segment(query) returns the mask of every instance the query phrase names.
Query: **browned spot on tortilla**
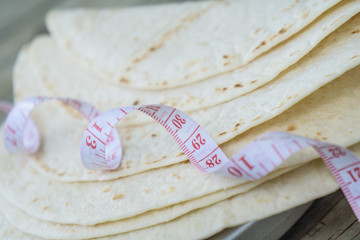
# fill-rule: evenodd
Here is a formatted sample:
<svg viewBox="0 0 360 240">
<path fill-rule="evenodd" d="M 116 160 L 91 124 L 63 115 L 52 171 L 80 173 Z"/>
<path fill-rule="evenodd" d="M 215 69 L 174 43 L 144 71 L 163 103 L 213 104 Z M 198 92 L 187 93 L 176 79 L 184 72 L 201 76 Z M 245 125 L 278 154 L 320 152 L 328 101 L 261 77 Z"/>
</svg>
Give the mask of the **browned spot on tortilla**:
<svg viewBox="0 0 360 240">
<path fill-rule="evenodd" d="M 61 177 L 62 176 L 66 173 L 62 172 L 61 173 L 57 173 L 57 176 Z"/>
<path fill-rule="evenodd" d="M 351 34 L 355 34 L 360 32 L 360 29 L 356 30 L 352 32 L 351 33 Z"/>
<path fill-rule="evenodd" d="M 297 50 L 295 51 L 288 56 L 293 56 L 294 55 L 298 52 L 300 52 L 300 50 Z"/>
<path fill-rule="evenodd" d="M 180 153 L 175 156 L 178 157 L 185 155 L 183 152 L 180 152 Z"/>
<path fill-rule="evenodd" d="M 156 50 L 160 47 L 158 46 L 153 46 L 155 47 L 150 47 L 149 50 L 151 52 Z"/>
<path fill-rule="evenodd" d="M 311 5 L 314 6 L 314 7 L 318 5 L 318 3 L 316 2 Z"/>
<path fill-rule="evenodd" d="M 259 27 L 261 28 L 257 28 L 254 33 L 255 35 L 263 28 Z"/>
<path fill-rule="evenodd" d="M 124 83 L 129 83 L 129 80 L 123 77 L 122 76 L 119 80 L 119 82 Z"/>
<path fill-rule="evenodd" d="M 146 162 L 147 165 L 148 163 L 148 165 L 162 161 L 162 159 L 157 159 L 159 160 L 149 161 L 151 162 Z"/>
<path fill-rule="evenodd" d="M 200 71 L 203 72 L 207 71 L 207 68 L 201 68 Z"/>
<path fill-rule="evenodd" d="M 356 55 L 352 57 L 351 56 L 350 60 L 354 59 L 360 56 L 360 55 Z"/>
<path fill-rule="evenodd" d="M 294 125 L 289 125 L 286 130 L 287 131 L 292 131 L 296 129 L 296 126 Z"/>
<path fill-rule="evenodd" d="M 162 84 L 163 85 L 167 85 L 169 83 L 167 81 L 163 81 Z"/>
<path fill-rule="evenodd" d="M 48 181 L 48 185 L 52 185 L 52 181 Z"/>
<path fill-rule="evenodd" d="M 192 13 L 189 14 L 189 15 L 182 19 L 182 22 L 186 23 L 190 23 L 194 21 L 203 15 L 208 11 L 215 5 L 217 4 L 212 3 L 214 4 L 208 4 L 210 5 L 200 11 Z"/>
<path fill-rule="evenodd" d="M 285 33 L 287 30 L 286 28 L 281 28 L 283 29 L 280 29 L 278 33 L 281 34 Z"/>
<path fill-rule="evenodd" d="M 143 190 L 145 193 L 149 193 L 151 191 L 149 189 L 145 189 Z"/>
<path fill-rule="evenodd" d="M 222 91 L 226 91 L 227 89 L 225 86 L 222 90 Z"/>
<path fill-rule="evenodd" d="M 34 203 L 39 200 L 38 198 L 34 198 L 31 202 L 32 203 Z"/>
<path fill-rule="evenodd" d="M 252 84 L 253 84 L 257 82 L 257 80 L 254 80 L 249 83 Z"/>
<path fill-rule="evenodd" d="M 131 167 L 131 162 L 129 161 L 127 161 L 125 165 L 125 166 L 127 169 Z"/>
<path fill-rule="evenodd" d="M 104 189 L 103 192 L 104 193 L 106 193 L 110 191 L 110 188 L 108 187 Z"/>
<path fill-rule="evenodd" d="M 222 65 L 225 66 L 226 66 L 230 64 L 230 62 L 226 62 Z"/>
<path fill-rule="evenodd" d="M 48 206 L 46 206 L 42 208 L 42 211 L 50 211 L 50 207 Z"/>
<path fill-rule="evenodd" d="M 226 130 L 225 132 L 222 132 L 218 135 L 220 136 L 226 134 Z"/>
<path fill-rule="evenodd" d="M 321 30 L 324 31 L 328 30 L 327 29 L 327 27 L 325 27 Z"/>
<path fill-rule="evenodd" d="M 71 204 L 69 202 L 65 202 L 65 206 L 69 206 Z"/>
<path fill-rule="evenodd" d="M 316 132 L 316 135 L 321 135 L 323 133 L 319 132 Z"/>
<path fill-rule="evenodd" d="M 326 137 L 322 137 L 322 140 L 328 140 L 328 138 Z"/>
<path fill-rule="evenodd" d="M 170 186 L 169 191 L 170 192 L 174 192 L 175 191 L 175 187 L 174 186 Z"/>
<path fill-rule="evenodd" d="M 139 100 L 135 100 L 133 103 L 133 105 L 138 105 L 139 104 Z"/>
<path fill-rule="evenodd" d="M 251 121 L 255 121 L 261 118 L 262 116 L 263 118 L 263 115 L 259 115 L 261 116 L 258 116 Z"/>
<path fill-rule="evenodd" d="M 126 72 L 127 70 L 127 72 L 131 70 L 131 67 L 127 67 L 125 70 Z"/>
<path fill-rule="evenodd" d="M 253 52 L 257 50 L 261 47 L 265 45 L 266 45 L 266 41 L 262 41 L 253 51 Z"/>
<path fill-rule="evenodd" d="M 115 194 L 114 196 L 113 194 L 112 200 L 117 200 L 121 199 L 125 197 L 124 194 Z"/>
<path fill-rule="evenodd" d="M 330 74 L 326 74 L 325 77 L 328 77 L 332 75 L 332 73 L 328 73 Z"/>
<path fill-rule="evenodd" d="M 236 127 L 232 129 L 231 132 L 234 132 L 238 130 L 238 128 Z"/>
<path fill-rule="evenodd" d="M 310 11 L 308 10 L 302 15 L 302 19 L 306 19 L 309 15 Z"/>
<path fill-rule="evenodd" d="M 162 156 L 162 160 L 163 159 L 167 158 L 167 156 Z"/>
<path fill-rule="evenodd" d="M 240 123 L 238 123 L 234 126 L 236 127 L 240 126 Z"/>
<path fill-rule="evenodd" d="M 238 83 L 234 85 L 234 88 L 243 87 L 243 85 L 239 83 Z"/>
<path fill-rule="evenodd" d="M 172 176 L 178 178 L 176 179 L 181 179 L 181 176 L 178 175 L 174 173 L 173 172 Z"/>
<path fill-rule="evenodd" d="M 228 58 L 228 55 L 223 55 L 223 58 L 226 59 Z"/>
<path fill-rule="evenodd" d="M 158 134 L 155 133 L 151 134 L 151 137 L 156 137 L 157 135 Z"/>
<path fill-rule="evenodd" d="M 286 199 L 290 199 L 290 196 L 285 196 Z"/>
<path fill-rule="evenodd" d="M 188 74 L 184 76 L 184 79 L 188 79 L 190 76 L 190 74 Z"/>
<path fill-rule="evenodd" d="M 267 38 L 268 41 L 270 42 L 277 37 L 282 34 L 286 32 L 287 32 L 287 30 L 291 28 L 293 25 L 291 25 L 293 24 L 289 25 L 280 29 L 275 35 L 271 35 L 273 36 Z"/>
</svg>

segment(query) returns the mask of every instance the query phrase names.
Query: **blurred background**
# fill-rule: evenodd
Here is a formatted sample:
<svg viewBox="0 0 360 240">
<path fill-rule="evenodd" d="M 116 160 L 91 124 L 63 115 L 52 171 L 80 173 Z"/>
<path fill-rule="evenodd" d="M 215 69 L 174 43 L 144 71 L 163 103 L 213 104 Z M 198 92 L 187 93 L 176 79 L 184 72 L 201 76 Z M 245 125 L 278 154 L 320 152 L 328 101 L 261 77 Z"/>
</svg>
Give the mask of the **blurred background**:
<svg viewBox="0 0 360 240">
<path fill-rule="evenodd" d="M 47 32 L 44 21 L 45 16 L 48 10 L 54 8 L 95 7 L 106 7 L 154 4 L 168 2 L 175 2 L 180 0 L 97 0 L 65 0 L 61 1 L 51 0 L 0 0 L 0 100 L 11 101 L 13 97 L 12 90 L 12 69 L 19 50 L 23 45 L 30 42 L 36 35 Z M 318 200 L 314 201 L 310 208 L 296 224 L 283 236 L 282 240 L 289 239 L 360 239 L 360 226 L 357 221 L 341 191 L 339 191 Z M 0 112 L 0 124 L 6 116 Z"/>
</svg>

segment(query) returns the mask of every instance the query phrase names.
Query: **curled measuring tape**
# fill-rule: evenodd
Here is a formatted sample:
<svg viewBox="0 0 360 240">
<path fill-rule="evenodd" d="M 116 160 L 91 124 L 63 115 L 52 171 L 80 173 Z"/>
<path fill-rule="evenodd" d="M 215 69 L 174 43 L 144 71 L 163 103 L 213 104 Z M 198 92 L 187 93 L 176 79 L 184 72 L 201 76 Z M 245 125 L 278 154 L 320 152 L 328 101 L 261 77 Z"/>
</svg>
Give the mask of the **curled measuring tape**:
<svg viewBox="0 0 360 240">
<path fill-rule="evenodd" d="M 23 101 L 16 105 L 9 114 L 4 127 L 4 140 L 6 148 L 12 152 L 24 151 L 35 152 L 39 145 L 39 136 L 36 126 L 29 117 L 31 110 L 37 105 L 45 101 L 56 99 L 72 106 L 85 116 L 90 122 L 83 135 L 80 152 L 84 166 L 90 169 L 115 169 L 120 165 L 122 151 L 120 140 L 114 128 L 119 121 L 132 111 L 137 110 L 146 114 L 154 119 L 165 128 L 179 145 L 192 164 L 203 172 L 220 174 L 226 176 L 239 177 L 251 180 L 256 180 L 268 174 L 294 153 L 306 147 L 314 148 L 326 164 L 336 179 L 349 202 L 356 216 L 360 221 L 360 161 L 352 152 L 345 148 L 337 145 L 315 140 L 284 132 L 273 132 L 263 135 L 243 148 L 230 159 L 226 156 L 215 142 L 197 122 L 184 113 L 172 107 L 157 104 L 116 108 L 102 113 L 89 104 L 78 100 L 63 98 L 35 97 Z"/>
</svg>

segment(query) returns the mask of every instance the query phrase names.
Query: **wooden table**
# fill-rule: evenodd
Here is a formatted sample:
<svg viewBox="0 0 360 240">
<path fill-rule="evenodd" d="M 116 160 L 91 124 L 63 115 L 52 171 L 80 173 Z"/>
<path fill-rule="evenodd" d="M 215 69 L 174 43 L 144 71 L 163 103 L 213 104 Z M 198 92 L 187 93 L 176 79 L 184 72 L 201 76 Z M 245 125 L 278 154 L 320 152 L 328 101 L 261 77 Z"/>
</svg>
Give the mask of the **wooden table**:
<svg viewBox="0 0 360 240">
<path fill-rule="evenodd" d="M 12 75 L 12 68 L 18 52 L 22 45 L 31 41 L 37 35 L 46 32 L 44 21 L 44 17 L 48 9 L 58 7 L 97 6 L 101 7 L 121 5 L 134 5 L 142 3 L 150 4 L 154 2 L 168 2 L 171 0 L 153 0 L 149 1 L 141 0 L 128 0 L 118 1 L 112 0 L 100 1 L 90 0 L 68 1 L 30 0 L 25 1 L 1 0 L 0 3 L 0 100 L 6 100 L 11 101 L 13 96 L 11 83 Z M 316 200 L 309 209 L 303 216 L 282 238 L 282 240 L 289 239 L 360 239 L 360 225 L 357 221 L 341 191 L 338 191 L 323 198 Z M 4 115 L 0 115 L 0 121 L 4 119 Z"/>
</svg>

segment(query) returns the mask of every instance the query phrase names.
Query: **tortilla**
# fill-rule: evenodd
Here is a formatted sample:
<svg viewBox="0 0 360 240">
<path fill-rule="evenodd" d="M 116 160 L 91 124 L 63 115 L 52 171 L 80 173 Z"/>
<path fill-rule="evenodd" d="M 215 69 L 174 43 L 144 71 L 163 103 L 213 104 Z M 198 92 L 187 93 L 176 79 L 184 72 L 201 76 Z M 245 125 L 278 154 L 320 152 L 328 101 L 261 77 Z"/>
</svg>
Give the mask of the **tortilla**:
<svg viewBox="0 0 360 240">
<path fill-rule="evenodd" d="M 243 195 L 223 201 L 208 208 L 200 209 L 163 225 L 159 225 L 146 229 L 115 236 L 110 236 L 101 240 L 136 239 L 148 238 L 153 239 L 197 239 L 209 237 L 225 228 L 238 225 L 248 221 L 260 219 L 292 208 L 305 203 L 316 198 L 326 195 L 338 189 L 338 185 L 324 164 L 320 161 L 317 161 L 312 164 L 307 165 L 266 184 L 262 185 L 258 188 Z"/>
<path fill-rule="evenodd" d="M 205 11 L 215 5 L 211 2 L 189 2 L 183 3 L 160 5 L 130 7 L 124 8 L 97 10 L 74 9 L 68 10 L 50 11 L 47 16 L 46 21 L 47 27 L 54 38 L 59 39 L 58 44 L 70 52 L 74 50 L 79 51 L 86 54 L 83 56 L 76 51 L 72 55 L 79 61 L 85 65 L 90 66 L 95 63 L 94 59 L 100 58 L 107 59 L 108 62 L 98 68 L 99 72 L 105 75 L 109 75 L 108 68 L 113 69 L 127 64 L 133 55 L 150 44 L 155 39 L 159 36 L 166 35 L 169 29 L 177 28 L 178 23 L 191 16 L 195 17 L 196 13 Z M 92 35 L 86 38 L 85 45 L 82 36 Z M 88 48 L 96 45 L 95 49 Z M 110 47 L 105 50 L 105 46 Z"/>
<path fill-rule="evenodd" d="M 258 181 L 245 183 L 235 187 L 223 190 L 194 199 L 160 209 L 152 210 L 136 216 L 115 221 L 86 226 L 63 224 L 41 221 L 36 218 L 29 215 L 25 215 L 19 210 L 13 207 L 4 200 L 0 200 L 0 209 L 12 223 L 16 223 L 16 226 L 24 232 L 37 236 L 52 239 L 84 239 L 121 233 L 135 230 L 167 222 L 196 209 L 211 205 L 215 203 L 226 199 L 240 193 L 246 192 L 257 186 L 294 169 L 299 166 L 295 165 L 287 168 L 279 170 L 264 178 Z M 36 228 L 33 227 L 35 224 Z"/>
<path fill-rule="evenodd" d="M 246 131 L 250 128 L 260 124 L 278 115 L 311 93 L 360 63 L 359 51 L 360 39 L 359 29 L 360 15 L 357 15 L 323 41 L 312 51 L 297 63 L 288 69 L 277 78 L 264 86 L 250 93 L 221 105 L 195 112 L 190 115 L 215 139 L 219 145 Z M 38 108 L 38 113 L 34 117 L 42 127 L 44 143 L 42 150 L 36 156 L 37 161 L 31 161 L 37 169 L 47 176 L 64 181 L 74 181 L 104 179 L 112 179 L 172 164 L 186 160 L 180 149 L 171 139 L 167 132 L 155 123 L 134 127 L 123 128 L 119 129 L 125 151 L 123 158 L 123 162 L 118 171 L 98 172 L 85 170 L 80 163 L 78 148 L 83 131 L 88 125 L 82 117 L 76 118 L 74 114 L 66 114 L 66 110 L 45 105 Z M 33 90 L 34 82 L 29 80 L 31 76 L 31 69 L 27 68 L 29 73 L 23 75 L 30 81 L 22 80 L 15 80 L 23 86 L 28 86 L 27 91 Z M 63 142 L 64 133 L 63 129 L 68 129 L 67 133 L 74 142 Z M 61 117 L 61 121 L 46 121 L 45 113 L 50 115 L 57 119 Z M 343 85 L 339 85 L 336 89 L 341 89 Z M 69 124 L 73 124 L 73 129 Z"/>
<path fill-rule="evenodd" d="M 325 165 L 319 159 L 299 168 L 272 180 L 250 191 L 201 209 L 192 212 L 169 222 L 155 226 L 113 236 L 97 238 L 98 240 L 119 239 L 202 239 L 210 236 L 218 232 L 227 227 L 235 226 L 246 222 L 263 218 L 289 209 L 330 193 L 338 189 L 338 185 Z M 6 207 L 8 211 L 6 215 L 13 224 L 21 229 L 25 225 L 31 226 L 34 232 L 38 232 L 48 237 L 47 230 L 38 227 L 45 225 L 50 225 L 57 229 L 56 225 L 50 223 L 42 222 L 23 213 L 6 204 L 1 201 L 2 208 Z M 9 234 L 20 236 L 24 239 L 34 240 L 30 236 L 20 233 L 13 227 L 0 215 L 2 221 L 1 228 Z M 354 149 L 359 156 L 359 143 Z"/>
<path fill-rule="evenodd" d="M 322 163 L 318 161 L 308 164 L 285 177 L 279 177 L 279 182 L 264 184 L 266 188 L 249 189 L 260 183 L 287 170 L 286 166 L 296 166 L 308 160 L 312 153 L 307 151 L 267 178 L 255 183 L 248 183 L 240 179 L 233 179 L 200 173 L 188 163 L 180 163 L 147 171 L 142 173 L 106 182 L 63 183 L 51 180 L 35 171 L 30 165 L 41 166 L 49 176 L 68 177 L 67 165 L 63 168 L 46 168 L 46 153 L 57 165 L 65 156 L 67 140 L 79 137 L 79 132 L 73 131 L 84 122 L 75 112 L 63 107 L 53 108 L 46 104 L 35 110 L 33 116 L 41 126 L 46 140 L 42 146 L 42 154 L 35 155 L 32 162 L 27 161 L 28 156 L 6 154 L 0 140 L 0 192 L 5 201 L 0 203 L 2 209 L 10 221 L 24 231 L 43 236 L 58 238 L 56 231 L 71 231 L 73 226 L 64 226 L 43 221 L 72 224 L 105 224 L 92 227 L 83 227 L 96 229 L 93 233 L 83 229 L 79 237 L 110 234 L 121 231 L 125 233 L 100 239 L 187 238 L 203 238 L 213 234 L 229 226 L 237 225 L 252 218 L 263 217 L 312 198 L 335 190 L 338 186 Z M 339 31 L 345 36 L 328 38 L 336 42 L 331 47 L 342 47 L 344 52 L 334 50 L 328 46 L 318 52 L 312 51 L 309 55 L 316 65 L 312 67 L 302 61 L 282 74 L 275 82 L 237 99 L 238 103 L 245 100 L 245 96 L 257 106 L 256 99 L 261 99 L 266 109 L 276 113 L 261 117 L 265 121 L 277 115 L 319 88 L 358 64 L 357 59 L 359 55 L 355 41 L 359 31 L 355 26 L 360 21 L 354 18 Z M 359 130 L 350 110 L 342 105 L 338 114 L 328 120 L 313 123 L 327 125 L 323 132 L 317 132 L 319 127 L 305 126 L 308 119 L 295 125 L 287 125 L 286 115 L 290 110 L 271 121 L 265 123 L 244 135 L 250 138 L 252 134 L 257 134 L 265 125 L 285 116 L 285 123 L 288 131 L 299 131 L 303 128 L 302 134 L 315 135 L 320 138 L 342 144 L 360 140 L 353 133 Z M 352 74 L 360 68 L 355 68 L 342 78 L 325 86 L 308 97 L 305 102 L 311 106 L 316 114 L 322 97 L 338 98 L 341 104 L 351 102 L 350 107 L 360 93 L 357 82 Z M 121 136 L 126 136 L 127 144 L 131 144 L 138 139 L 146 157 L 151 157 L 148 134 L 155 130 L 152 123 L 135 128 L 129 127 L 120 130 Z M 225 141 L 235 137 L 245 129 L 222 134 L 216 135 L 217 131 L 222 130 L 222 125 L 211 128 L 213 121 L 204 127 L 215 133 L 217 141 Z M 221 105 L 225 110 L 217 113 L 226 126 L 230 127 L 224 118 L 227 114 L 231 115 L 230 106 L 235 106 L 233 101 Z M 24 68 L 36 77 L 35 68 L 26 63 L 29 52 L 25 49 L 23 55 Z M 302 85 L 306 81 L 300 69 L 321 81 Z M 205 124 L 208 120 L 202 114 L 211 114 L 214 109 L 207 109 L 195 112 Z M 127 223 L 129 229 L 118 230 L 117 225 L 121 220 Z M 165 155 L 161 157 L 168 165 L 176 158 Z M 322 108 L 331 115 L 335 105 L 326 105 Z M 301 81 L 291 86 L 284 76 Z M 138 173 L 139 167 L 130 163 L 129 170 Z M 243 136 L 237 136 L 230 144 L 229 152 L 235 148 L 234 141 Z M 291 91 L 296 87 L 294 94 L 282 96 L 282 91 Z M 336 59 L 324 55 L 322 51 L 336 55 Z M 132 223 L 143 216 L 150 220 Z M 42 117 L 45 112 L 52 117 L 51 121 Z M 334 127 L 338 125 L 340 119 L 346 125 L 340 128 Z M 284 193 L 272 193 L 284 186 Z M 35 224 L 48 227 L 33 230 Z M 5 219 L 1 230 L 7 231 Z M 247 125 L 247 129 L 262 122 Z M 244 193 L 229 199 L 223 200 L 239 193 Z M 100 227 L 111 225 L 110 230 Z M 173 213 L 169 218 L 167 210 Z M 167 223 L 157 224 L 168 220 L 172 220 Z M 157 161 L 149 161 L 148 166 Z M 157 151 L 164 146 L 158 145 Z M 310 98 L 316 94 L 319 98 Z M 74 156 L 70 156 L 69 160 L 74 160 Z M 111 223 L 103 223 L 108 221 L 118 221 Z M 282 124 L 275 122 L 276 127 Z M 333 72 L 335 64 L 338 68 Z M 75 174 L 74 180 L 80 176 Z M 7 205 L 6 201 L 15 206 Z M 131 230 L 145 227 L 135 231 Z M 246 143 L 244 139 L 240 143 Z"/>
<path fill-rule="evenodd" d="M 3 163 L 0 178 L 0 192 L 5 199 L 29 214 L 45 220 L 66 223 L 91 224 L 134 216 L 147 211 L 160 208 L 199 197 L 244 183 L 242 179 L 230 179 L 214 175 L 208 175 L 200 172 L 188 163 L 164 167 L 116 180 L 103 182 L 71 183 L 67 184 L 49 180 L 38 173 L 19 167 L 17 171 L 13 165 L 18 161 L 7 161 Z M 229 157 L 245 144 L 266 131 L 285 130 L 345 146 L 351 145 L 359 141 L 358 135 L 360 131 L 359 112 L 352 110 L 359 105 L 360 97 L 360 83 L 358 79 L 360 68 L 357 67 L 314 93 L 278 117 L 259 126 L 238 137 L 234 140 L 220 146 Z M 295 161 L 290 161 L 286 164 L 299 164 L 317 155 L 306 151 Z M 111 198 L 118 195 L 124 197 L 115 203 Z M 55 209 L 51 211 L 42 211 L 50 206 Z M 63 128 L 56 128 L 59 134 L 64 132 Z M 104 195 L 103 191 L 107 188 L 111 189 Z M 52 139 L 57 135 L 55 131 L 54 135 L 48 135 Z M 124 209 L 120 212 L 113 211 L 113 209 Z M 42 159 L 42 164 L 47 163 L 46 159 Z M 66 155 L 68 151 L 63 151 L 62 156 Z M 69 206 L 71 198 L 75 200 Z M 46 184 L 51 181 L 51 188 Z M 83 169 L 78 162 L 79 169 Z M 1 159 L 9 159 L 9 156 Z M 45 142 L 52 142 L 46 139 Z M 94 171 L 94 175 L 99 173 Z M 105 172 L 110 174 L 115 172 Z M 38 199 L 33 203 L 33 199 Z"/>
<path fill-rule="evenodd" d="M 34 74 L 38 79 L 39 85 L 46 87 L 49 95 L 81 99 L 92 103 L 101 109 L 106 110 L 118 106 L 138 105 L 160 103 L 173 106 L 187 112 L 205 108 L 219 104 L 245 94 L 261 86 L 275 78 L 279 73 L 300 59 L 313 48 L 325 37 L 360 11 L 360 1 L 344 1 L 329 10 L 301 31 L 245 66 L 238 68 L 233 71 L 221 74 L 193 84 L 181 87 L 164 90 L 152 91 L 128 89 L 106 82 L 87 71 L 66 55 L 56 44 L 53 39 L 46 37 L 40 37 L 32 43 L 32 49 L 30 58 Z M 21 95 L 16 95 L 18 99 L 40 94 L 29 91 L 23 91 Z M 134 115 L 130 115 L 125 121 L 129 124 L 134 124 Z M 74 87 L 69 92 L 68 82 L 72 83 Z M 21 91 L 21 84 L 15 86 L 17 91 Z M 140 120 L 149 121 L 146 117 Z"/>
<path fill-rule="evenodd" d="M 157 24 L 154 20 L 154 28 L 148 27 L 149 34 L 141 35 L 145 31 L 138 30 L 150 15 L 154 19 L 162 18 L 161 11 L 153 13 L 155 6 L 149 9 L 143 8 L 137 8 L 90 11 L 83 10 L 57 11 L 50 13 L 47 19 L 47 25 L 52 35 L 63 49 L 84 65 L 87 70 L 112 83 L 135 88 L 148 89 L 161 89 L 184 85 L 203 80 L 211 76 L 232 70 L 247 63 L 253 59 L 299 31 L 328 9 L 337 4 L 339 0 L 317 1 L 310 0 L 290 2 L 286 0 L 266 1 L 238 1 L 222 1 L 193 3 L 193 10 L 185 13 L 181 12 L 176 20 L 168 19 L 160 21 L 169 22 L 168 26 L 164 25 L 159 33 Z M 146 15 L 139 20 L 132 16 L 139 16 Z M 131 32 L 129 39 L 123 35 Z M 134 34 L 138 39 L 133 42 Z M 202 5 L 199 9 L 196 4 Z M 176 8 L 176 4 L 170 6 Z"/>
</svg>

